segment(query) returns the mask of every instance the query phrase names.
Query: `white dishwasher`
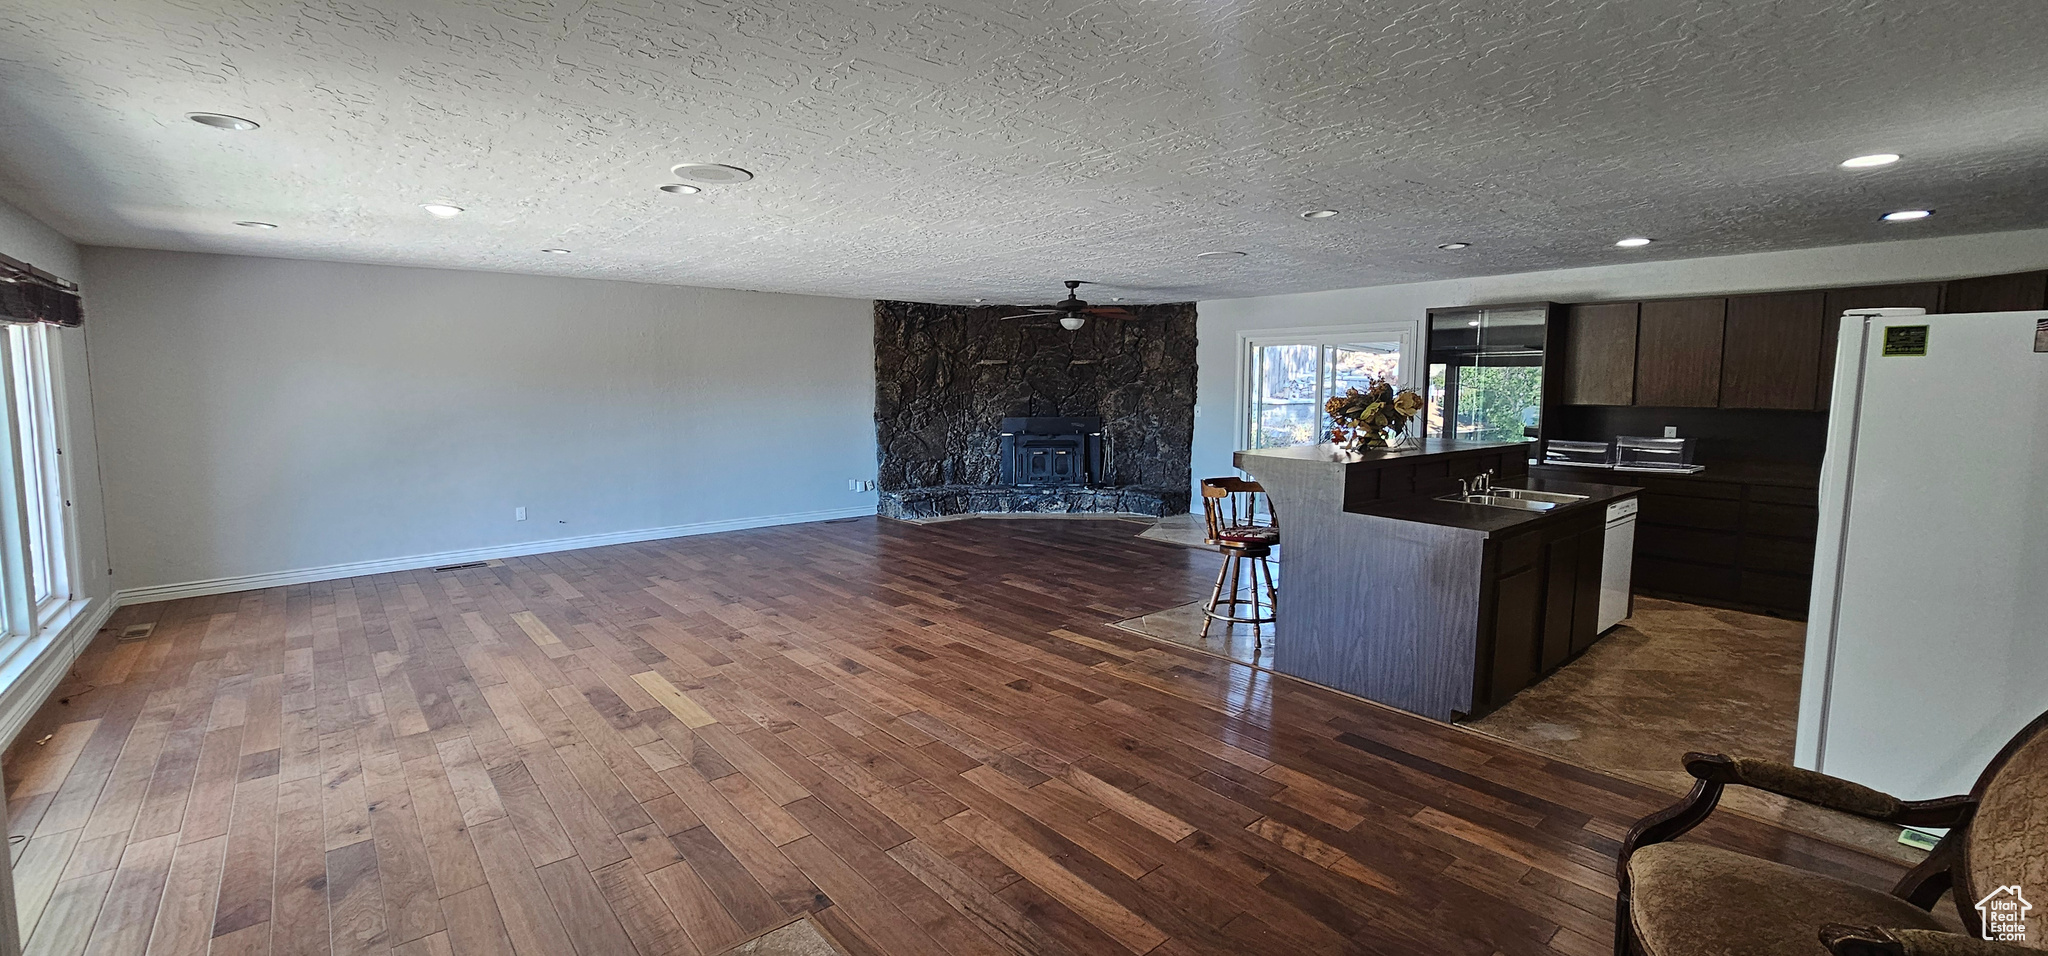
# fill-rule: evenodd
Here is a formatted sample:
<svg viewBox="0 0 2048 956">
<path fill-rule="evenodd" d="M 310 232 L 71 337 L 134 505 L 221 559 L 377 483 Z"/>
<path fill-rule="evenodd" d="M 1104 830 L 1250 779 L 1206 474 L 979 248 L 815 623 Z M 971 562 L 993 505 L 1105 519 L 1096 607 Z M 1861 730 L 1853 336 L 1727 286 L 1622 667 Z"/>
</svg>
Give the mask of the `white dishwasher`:
<svg viewBox="0 0 2048 956">
<path fill-rule="evenodd" d="M 1630 594 L 1636 517 L 1638 509 L 1638 497 L 1632 497 L 1607 505 L 1597 627 L 1597 633 L 1604 633 L 1629 615 L 1630 608 Z"/>
</svg>

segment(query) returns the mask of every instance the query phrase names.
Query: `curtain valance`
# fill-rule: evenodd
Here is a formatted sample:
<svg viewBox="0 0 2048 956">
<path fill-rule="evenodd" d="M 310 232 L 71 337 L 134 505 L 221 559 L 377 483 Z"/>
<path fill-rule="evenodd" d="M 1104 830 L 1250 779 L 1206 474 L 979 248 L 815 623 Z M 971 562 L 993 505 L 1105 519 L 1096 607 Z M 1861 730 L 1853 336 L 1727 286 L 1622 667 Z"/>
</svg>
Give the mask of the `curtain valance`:
<svg viewBox="0 0 2048 956">
<path fill-rule="evenodd" d="M 0 323 L 43 323 L 69 327 L 82 326 L 83 312 L 76 285 L 28 264 L 0 254 Z"/>
</svg>

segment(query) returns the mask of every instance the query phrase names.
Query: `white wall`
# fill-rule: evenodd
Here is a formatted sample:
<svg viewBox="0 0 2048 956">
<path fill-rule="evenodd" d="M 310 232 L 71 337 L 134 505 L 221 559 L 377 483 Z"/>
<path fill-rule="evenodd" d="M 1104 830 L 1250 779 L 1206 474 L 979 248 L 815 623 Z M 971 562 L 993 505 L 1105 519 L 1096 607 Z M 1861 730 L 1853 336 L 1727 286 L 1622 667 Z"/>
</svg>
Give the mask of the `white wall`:
<svg viewBox="0 0 2048 956">
<path fill-rule="evenodd" d="M 1350 325 L 1395 320 L 1420 320 L 1430 308 L 1496 303 L 1624 299 L 1887 283 L 2024 271 L 2048 267 L 2048 229 L 1687 260 L 1643 261 L 1596 267 L 1240 299 L 1199 302 L 1198 408 L 1193 448 L 1193 479 L 1232 473 L 1232 453 L 1242 446 L 1236 402 L 1239 333 L 1247 330 Z"/>
<path fill-rule="evenodd" d="M 32 643 L 0 649 L 0 747 L 10 740 L 41 703 L 112 608 L 113 581 L 107 573 L 108 551 L 88 363 L 88 339 L 92 332 L 94 299 L 90 287 L 83 289 L 87 321 L 85 329 L 59 329 L 56 333 L 60 401 L 70 437 L 63 449 L 72 478 L 71 496 L 79 590 L 75 597 L 84 600 L 67 625 L 41 633 Z M 0 252 L 71 281 L 83 281 L 80 249 L 65 236 L 9 204 L 0 201 Z"/>
<path fill-rule="evenodd" d="M 64 449 L 72 474 L 72 499 L 77 533 L 78 561 L 83 597 L 102 598 L 112 594 L 113 586 L 107 571 L 109 556 L 88 361 L 94 304 L 92 289 L 82 290 L 87 320 L 85 328 L 56 330 L 62 405 L 71 440 Z M 73 282 L 84 282 L 81 250 L 60 233 L 5 202 L 0 202 L 0 252 Z"/>
<path fill-rule="evenodd" d="M 847 479 L 874 476 L 872 302 L 600 281 L 89 247 L 91 349 L 113 561 L 125 600 L 149 599 L 514 553 L 872 512 L 875 495 L 847 492 Z"/>
<path fill-rule="evenodd" d="M 57 329 L 63 407 L 72 443 L 64 448 L 72 472 L 74 516 L 77 528 L 81 582 L 86 597 L 105 597 L 113 591 L 107 573 L 108 553 L 88 362 L 94 303 L 91 289 L 82 289 L 87 319 L 85 329 Z M 70 281 L 83 282 L 81 250 L 60 233 L 5 202 L 0 202 L 0 252 Z"/>
</svg>

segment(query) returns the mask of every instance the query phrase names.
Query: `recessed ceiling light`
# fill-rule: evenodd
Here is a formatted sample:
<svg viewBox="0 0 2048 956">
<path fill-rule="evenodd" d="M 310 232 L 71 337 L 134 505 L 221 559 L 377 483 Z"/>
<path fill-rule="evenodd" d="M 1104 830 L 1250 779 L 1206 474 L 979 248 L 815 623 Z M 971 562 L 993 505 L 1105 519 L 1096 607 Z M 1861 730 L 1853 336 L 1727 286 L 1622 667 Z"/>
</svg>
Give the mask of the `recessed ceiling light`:
<svg viewBox="0 0 2048 956">
<path fill-rule="evenodd" d="M 1468 326 L 1477 327 L 1481 325 L 1481 322 L 1477 320 L 1472 320 L 1468 322 Z"/>
<path fill-rule="evenodd" d="M 1900 154 L 1881 153 L 1859 156 L 1846 160 L 1839 164 L 1843 168 L 1857 169 L 1879 167 L 1892 164 L 1900 160 Z"/>
<path fill-rule="evenodd" d="M 247 228 L 266 230 L 278 228 L 277 224 L 259 221 L 236 221 L 234 225 Z"/>
<path fill-rule="evenodd" d="M 1641 237 L 1630 237 L 1619 240 L 1614 244 L 1618 247 L 1627 248 L 1636 248 L 1649 245 L 1653 240 L 1649 238 Z"/>
<path fill-rule="evenodd" d="M 986 301 L 984 298 L 977 297 L 972 299 L 971 301 L 978 303 Z"/>
<path fill-rule="evenodd" d="M 444 203 L 423 203 L 420 208 L 432 215 L 441 218 L 451 218 L 465 212 L 462 207 Z"/>
<path fill-rule="evenodd" d="M 674 194 L 684 195 L 702 193 L 702 188 L 694 185 L 679 183 L 663 184 L 657 188 L 662 191 Z"/>
<path fill-rule="evenodd" d="M 563 248 L 545 248 L 540 251 L 547 254 L 564 255 L 570 254 L 571 250 Z"/>
<path fill-rule="evenodd" d="M 1896 211 L 1885 214 L 1881 217 L 1885 222 L 1898 222 L 1922 220 L 1930 217 L 1934 214 L 1932 210 L 1906 210 Z"/>
<path fill-rule="evenodd" d="M 1465 242 L 1447 242 L 1449 243 L 1438 244 L 1437 249 L 1445 251 L 1452 251 L 1461 250 L 1470 247 L 1471 243 Z"/>
<path fill-rule="evenodd" d="M 1244 257 L 1246 253 L 1239 251 L 1212 251 L 1198 254 L 1195 258 L 1203 260 L 1224 260 Z"/>
<path fill-rule="evenodd" d="M 1339 211 L 1330 209 L 1315 210 L 1305 211 L 1300 214 L 1301 218 L 1312 220 L 1325 219 L 1334 217 L 1339 215 Z"/>
<path fill-rule="evenodd" d="M 696 182 L 719 185 L 744 183 L 754 178 L 754 174 L 747 170 L 738 167 L 722 164 L 700 163 L 683 163 L 672 168 L 672 172 L 680 178 Z"/>
<path fill-rule="evenodd" d="M 193 112 L 186 114 L 186 118 L 196 123 L 219 129 L 237 131 L 245 131 L 258 129 L 260 124 L 248 119 L 225 114 L 205 112 Z"/>
</svg>

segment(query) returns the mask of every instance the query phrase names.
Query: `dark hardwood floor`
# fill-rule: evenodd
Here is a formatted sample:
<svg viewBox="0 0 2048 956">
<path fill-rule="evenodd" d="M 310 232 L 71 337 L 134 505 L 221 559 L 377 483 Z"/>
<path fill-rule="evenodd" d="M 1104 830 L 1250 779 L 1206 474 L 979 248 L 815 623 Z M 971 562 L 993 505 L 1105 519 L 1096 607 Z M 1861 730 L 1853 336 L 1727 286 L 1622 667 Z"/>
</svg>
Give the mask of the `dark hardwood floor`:
<svg viewBox="0 0 2048 956">
<path fill-rule="evenodd" d="M 1672 800 L 1668 794 L 1122 630 L 1109 623 L 1200 598 L 1215 574 L 1213 554 L 1135 538 L 1142 526 L 1116 521 L 978 520 L 919 526 L 865 518 L 544 555 L 451 572 L 418 571 L 124 608 L 7 756 L 18 887 L 29 953 L 709 954 L 808 912 L 854 956 L 1156 953 L 1606 954 L 1616 841 L 1634 819 Z M 1884 886 L 1898 866 L 1736 816 L 1719 816 L 1699 838 Z M 116 643 L 120 626 L 152 622 L 146 640 Z"/>
</svg>

